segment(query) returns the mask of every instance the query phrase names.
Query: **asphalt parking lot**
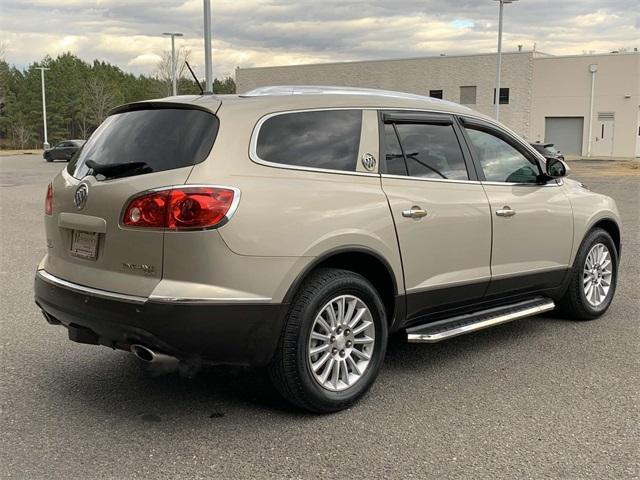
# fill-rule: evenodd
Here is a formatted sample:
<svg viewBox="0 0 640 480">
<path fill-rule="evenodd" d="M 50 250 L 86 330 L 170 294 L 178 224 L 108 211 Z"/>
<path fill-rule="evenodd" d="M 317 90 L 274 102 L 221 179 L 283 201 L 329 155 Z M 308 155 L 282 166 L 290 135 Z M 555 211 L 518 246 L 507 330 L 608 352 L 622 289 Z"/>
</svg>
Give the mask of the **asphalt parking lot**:
<svg viewBox="0 0 640 480">
<path fill-rule="evenodd" d="M 616 199 L 624 220 L 624 243 L 618 291 L 609 313 L 598 321 L 579 323 L 539 316 L 435 345 L 406 344 L 400 337 L 392 339 L 381 375 L 368 396 L 353 409 L 326 417 L 297 412 L 278 398 L 262 371 L 222 367 L 205 369 L 193 380 L 176 375 L 151 376 L 131 354 L 68 342 L 64 328 L 48 326 L 32 301 L 33 273 L 45 250 L 42 222 L 43 201 L 48 180 L 65 164 L 45 164 L 37 155 L 0 156 L 0 341 L 2 345 L 0 371 L 0 477 L 33 479 L 130 478 L 459 478 L 638 478 L 640 474 L 640 243 L 640 175 L 631 168 L 609 169 L 605 163 L 574 163 L 573 176 Z"/>
</svg>

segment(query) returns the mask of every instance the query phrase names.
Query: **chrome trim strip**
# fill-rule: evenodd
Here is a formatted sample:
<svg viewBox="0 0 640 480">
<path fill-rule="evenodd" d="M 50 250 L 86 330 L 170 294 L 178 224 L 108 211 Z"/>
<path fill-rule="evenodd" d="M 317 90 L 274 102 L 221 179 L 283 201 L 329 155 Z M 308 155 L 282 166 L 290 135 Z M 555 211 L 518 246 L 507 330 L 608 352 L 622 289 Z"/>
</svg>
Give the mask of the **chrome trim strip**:
<svg viewBox="0 0 640 480">
<path fill-rule="evenodd" d="M 450 330 L 433 334 L 407 334 L 407 340 L 411 343 L 434 343 L 465 334 L 477 331 L 527 317 L 532 316 L 555 309 L 555 304 L 551 299 L 547 303 L 518 312 L 511 313 L 460 327 Z"/>
<path fill-rule="evenodd" d="M 153 302 L 169 304 L 195 304 L 200 305 L 234 303 L 269 303 L 273 299 L 264 297 L 212 298 L 179 297 L 161 296 L 156 296 L 144 297 L 117 293 L 94 288 L 81 285 L 61 279 L 41 269 L 36 272 L 37 276 L 47 283 L 76 292 L 110 300 L 124 301 L 128 303 L 143 304 L 149 302 Z"/>
<path fill-rule="evenodd" d="M 479 182 L 483 185 L 498 186 L 511 186 L 534 187 L 539 187 L 543 188 L 552 187 L 558 187 L 563 185 L 564 183 L 561 178 L 556 180 L 549 183 L 542 184 L 536 183 L 524 183 L 506 182 L 484 181 Z"/>
<path fill-rule="evenodd" d="M 159 303 L 176 304 L 208 305 L 232 303 L 270 303 L 272 299 L 265 297 L 247 297 L 225 298 L 206 298 L 184 297 L 178 297 L 155 295 L 152 294 L 148 299 L 149 302 Z"/>
<path fill-rule="evenodd" d="M 470 180 L 464 180 L 444 179 L 432 178 L 416 177 L 399 175 L 387 174 L 382 174 L 381 177 L 384 178 L 404 180 L 426 181 L 429 182 L 450 183 L 473 184 L 480 185 L 481 183 L 480 181 Z"/>
<path fill-rule="evenodd" d="M 139 192 L 129 197 L 125 202 L 119 216 L 118 227 L 124 230 L 134 230 L 139 231 L 140 227 L 130 227 L 123 224 L 124 213 L 129 205 L 134 199 L 152 192 L 156 192 L 174 189 L 185 188 L 218 188 L 230 190 L 234 191 L 234 198 L 228 212 L 222 220 L 212 227 L 200 228 L 183 228 L 176 230 L 172 230 L 165 228 L 142 228 L 146 231 L 155 231 L 171 233 L 176 232 L 203 231 L 214 230 L 222 227 L 228 223 L 235 213 L 239 205 L 241 197 L 241 191 L 239 188 L 230 186 L 209 184 L 178 184 L 154 188 Z"/>
<path fill-rule="evenodd" d="M 143 304 L 147 301 L 147 298 L 138 296 L 122 294 L 89 287 L 81 285 L 61 279 L 43 270 L 38 270 L 36 275 L 46 282 L 59 287 L 79 293 L 86 294 L 105 299 L 122 301 L 130 303 Z"/>
</svg>

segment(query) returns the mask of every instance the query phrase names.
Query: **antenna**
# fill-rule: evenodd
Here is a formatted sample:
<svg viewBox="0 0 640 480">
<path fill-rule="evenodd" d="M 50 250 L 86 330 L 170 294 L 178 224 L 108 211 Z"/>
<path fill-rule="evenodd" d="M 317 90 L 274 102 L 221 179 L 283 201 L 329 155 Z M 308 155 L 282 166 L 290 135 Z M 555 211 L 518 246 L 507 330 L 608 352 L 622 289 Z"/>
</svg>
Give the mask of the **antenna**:
<svg viewBox="0 0 640 480">
<path fill-rule="evenodd" d="M 185 63 L 192 76 L 194 80 L 198 86 L 202 96 L 203 94 L 204 96 L 204 91 L 202 86 L 200 82 L 197 78 L 195 74 L 189 64 L 188 61 L 185 61 Z"/>
</svg>

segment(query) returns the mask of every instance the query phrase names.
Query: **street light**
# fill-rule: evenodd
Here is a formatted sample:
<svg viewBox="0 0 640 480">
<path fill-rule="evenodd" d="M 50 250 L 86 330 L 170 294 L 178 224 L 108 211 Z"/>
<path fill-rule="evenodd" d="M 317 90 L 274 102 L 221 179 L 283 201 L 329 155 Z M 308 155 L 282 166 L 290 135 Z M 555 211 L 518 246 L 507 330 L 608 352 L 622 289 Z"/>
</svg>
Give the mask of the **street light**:
<svg viewBox="0 0 640 480">
<path fill-rule="evenodd" d="M 172 84 L 172 88 L 173 96 L 177 96 L 177 81 L 176 77 L 177 75 L 176 71 L 177 67 L 176 64 L 175 41 L 175 37 L 181 37 L 184 35 L 178 32 L 166 32 L 162 35 L 171 37 L 171 62 Z"/>
<path fill-rule="evenodd" d="M 213 93 L 213 84 L 212 62 L 211 41 L 212 34 L 211 19 L 211 4 L 210 0 L 203 0 L 204 33 L 204 46 L 205 68 L 205 93 Z"/>
<path fill-rule="evenodd" d="M 494 0 L 500 2 L 499 11 L 499 20 L 498 39 L 497 64 L 496 83 L 496 87 L 494 96 L 495 106 L 495 116 L 496 120 L 499 120 L 500 91 L 501 79 L 502 48 L 502 39 L 503 17 L 503 10 L 504 4 L 508 4 L 512 3 L 518 0 Z"/>
<path fill-rule="evenodd" d="M 44 130 L 44 138 L 43 149 L 47 150 L 50 146 L 48 142 L 47 133 L 47 125 L 46 106 L 45 83 L 44 71 L 49 70 L 51 68 L 41 67 L 34 67 L 41 71 L 41 79 L 42 101 L 43 122 Z"/>
</svg>

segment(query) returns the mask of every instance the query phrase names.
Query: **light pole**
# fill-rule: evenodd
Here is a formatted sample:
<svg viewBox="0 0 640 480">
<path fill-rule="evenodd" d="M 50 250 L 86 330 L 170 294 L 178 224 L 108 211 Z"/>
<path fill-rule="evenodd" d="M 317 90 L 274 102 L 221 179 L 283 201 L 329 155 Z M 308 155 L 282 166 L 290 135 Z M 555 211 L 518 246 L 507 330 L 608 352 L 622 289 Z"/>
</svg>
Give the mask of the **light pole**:
<svg viewBox="0 0 640 480">
<path fill-rule="evenodd" d="M 508 4 L 518 0 L 493 0 L 499 2 L 499 19 L 498 38 L 497 61 L 496 84 L 494 97 L 495 105 L 495 116 L 496 120 L 499 120 L 500 90 L 501 80 L 502 49 L 502 40 L 503 18 L 503 12 L 504 4 Z"/>
<path fill-rule="evenodd" d="M 43 149 L 47 150 L 50 146 L 48 142 L 47 133 L 47 126 L 46 105 L 45 82 L 44 72 L 47 70 L 50 70 L 50 68 L 42 67 L 37 67 L 35 68 L 41 71 L 41 79 L 42 101 L 43 122 L 44 130 L 44 138 Z"/>
<path fill-rule="evenodd" d="M 211 30 L 211 5 L 210 0 L 203 0 L 204 31 L 204 46 L 205 68 L 205 93 L 213 93 L 212 63 L 211 40 L 212 33 Z"/>
<path fill-rule="evenodd" d="M 162 35 L 171 37 L 171 63 L 172 85 L 172 92 L 173 96 L 177 96 L 177 73 L 176 71 L 177 67 L 176 62 L 175 41 L 175 37 L 182 37 L 184 34 L 177 32 L 166 32 Z"/>
</svg>

